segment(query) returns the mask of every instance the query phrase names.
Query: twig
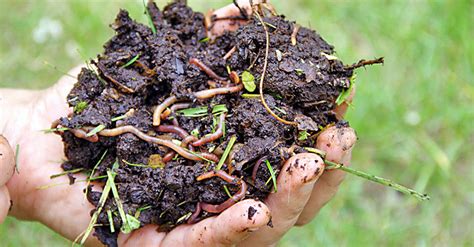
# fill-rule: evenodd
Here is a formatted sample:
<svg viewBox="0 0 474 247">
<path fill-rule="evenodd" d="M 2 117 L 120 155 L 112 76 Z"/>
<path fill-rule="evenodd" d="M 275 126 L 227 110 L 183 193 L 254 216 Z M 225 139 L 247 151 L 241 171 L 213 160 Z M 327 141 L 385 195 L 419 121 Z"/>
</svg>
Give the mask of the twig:
<svg viewBox="0 0 474 247">
<path fill-rule="evenodd" d="M 383 64 L 384 62 L 384 57 L 381 57 L 376 59 L 370 60 L 365 60 L 363 59 L 356 63 L 352 65 L 344 67 L 348 70 L 352 69 L 355 69 L 360 67 L 364 67 L 368 65 L 379 64 Z"/>
</svg>

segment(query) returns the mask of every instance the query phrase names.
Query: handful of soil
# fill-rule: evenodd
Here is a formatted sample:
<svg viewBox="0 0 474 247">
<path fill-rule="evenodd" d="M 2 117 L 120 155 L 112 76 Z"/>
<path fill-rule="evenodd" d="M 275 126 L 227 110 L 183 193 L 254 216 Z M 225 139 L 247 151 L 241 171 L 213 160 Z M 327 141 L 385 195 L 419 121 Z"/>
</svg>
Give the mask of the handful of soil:
<svg viewBox="0 0 474 247">
<path fill-rule="evenodd" d="M 102 192 L 94 191 L 89 182 L 85 190 L 88 200 L 96 206 L 88 233 L 95 227 L 97 237 L 105 244 L 115 247 L 118 231 L 128 232 L 146 224 L 157 224 L 163 232 L 180 224 L 193 223 L 221 212 L 244 198 L 264 199 L 276 189 L 276 179 L 285 161 L 296 152 L 307 152 L 302 147 L 313 146 L 318 133 L 327 126 L 338 122 L 333 111 L 341 92 L 347 92 L 351 84 L 354 66 L 346 66 L 334 56 L 334 49 L 315 32 L 279 16 L 264 12 L 248 17 L 248 24 L 213 40 L 208 39 L 209 29 L 218 19 L 195 12 L 183 3 L 172 3 L 161 11 L 151 1 L 146 8 L 151 21 L 149 26 L 138 23 L 131 19 L 127 11 L 121 9 L 111 27 L 117 32 L 104 46 L 104 52 L 82 70 L 74 87 L 66 99 L 75 112 L 55 122 L 53 128 L 63 138 L 67 160 L 62 166 L 66 172 L 87 171 L 90 180 L 103 185 Z"/>
</svg>

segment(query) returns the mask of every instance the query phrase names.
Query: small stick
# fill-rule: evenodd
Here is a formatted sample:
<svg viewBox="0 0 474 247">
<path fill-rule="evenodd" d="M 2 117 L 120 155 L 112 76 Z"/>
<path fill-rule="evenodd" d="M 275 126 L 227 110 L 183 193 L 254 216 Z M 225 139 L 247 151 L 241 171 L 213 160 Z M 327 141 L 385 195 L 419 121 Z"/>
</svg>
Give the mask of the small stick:
<svg viewBox="0 0 474 247">
<path fill-rule="evenodd" d="M 154 126 L 158 126 L 160 125 L 161 117 L 161 113 L 168 107 L 176 102 L 177 100 L 176 96 L 171 96 L 167 98 L 161 103 L 161 104 L 157 106 L 153 114 L 153 124 Z"/>
<path fill-rule="evenodd" d="M 257 173 L 258 169 L 263 162 L 263 161 L 267 159 L 267 158 L 268 157 L 264 156 L 259 159 L 258 159 L 253 168 L 252 173 L 252 178 L 254 185 L 256 182 Z"/>
<path fill-rule="evenodd" d="M 384 57 L 381 57 L 376 59 L 370 60 L 365 60 L 363 59 L 356 63 L 352 65 L 344 67 L 348 70 L 351 69 L 355 69 L 360 67 L 364 67 L 368 65 L 379 64 L 383 64 L 384 62 Z"/>
<path fill-rule="evenodd" d="M 271 115 L 279 121 L 285 124 L 291 125 L 295 125 L 296 127 L 297 123 L 295 122 L 289 121 L 281 118 L 272 111 L 268 106 L 264 98 L 263 91 L 263 84 L 268 62 L 268 57 L 270 41 L 269 34 L 266 26 L 257 10 L 255 13 L 261 24 L 265 32 L 266 39 L 265 54 L 263 69 L 260 80 L 259 87 L 259 92 L 261 100 L 262 103 L 267 111 Z"/>
<path fill-rule="evenodd" d="M 224 55 L 223 59 L 226 60 L 231 57 L 233 53 L 238 49 L 236 48 L 238 47 L 234 46 Z"/>
<path fill-rule="evenodd" d="M 189 61 L 189 63 L 195 65 L 201 69 L 203 71 L 210 77 L 216 80 L 223 81 L 227 80 L 226 79 L 226 78 L 219 76 L 210 68 L 197 58 L 191 58 Z"/>
<path fill-rule="evenodd" d="M 203 136 L 202 138 L 192 143 L 193 146 L 201 146 L 205 144 L 216 140 L 223 136 L 223 126 L 225 121 L 226 115 L 225 113 L 221 113 L 220 116 L 217 129 L 214 133 Z"/>
<path fill-rule="evenodd" d="M 194 92 L 194 96 L 199 99 L 206 99 L 211 98 L 217 95 L 224 94 L 228 94 L 237 92 L 241 91 L 244 87 L 243 84 L 238 84 L 240 85 L 234 86 L 226 87 L 211 89 L 204 90 L 196 92 Z"/>
<path fill-rule="evenodd" d="M 423 194 L 412 189 L 411 189 L 387 179 L 373 175 L 345 166 L 342 164 L 335 163 L 328 160 L 324 160 L 326 166 L 325 170 L 330 170 L 337 169 L 342 170 L 349 173 L 369 180 L 378 183 L 382 185 L 388 186 L 396 190 L 405 194 L 413 196 L 420 200 L 428 200 L 431 198 L 427 194 Z"/>
<path fill-rule="evenodd" d="M 297 24 L 294 24 L 293 33 L 292 31 L 291 38 L 291 42 L 294 47 L 297 43 L 297 38 L 296 40 L 297 34 L 301 26 Z"/>
<path fill-rule="evenodd" d="M 132 89 L 126 86 L 119 82 L 115 79 L 106 73 L 105 67 L 99 63 L 94 63 L 101 72 L 103 76 L 104 76 L 117 86 L 122 91 L 126 93 L 133 93 L 136 92 Z"/>
</svg>

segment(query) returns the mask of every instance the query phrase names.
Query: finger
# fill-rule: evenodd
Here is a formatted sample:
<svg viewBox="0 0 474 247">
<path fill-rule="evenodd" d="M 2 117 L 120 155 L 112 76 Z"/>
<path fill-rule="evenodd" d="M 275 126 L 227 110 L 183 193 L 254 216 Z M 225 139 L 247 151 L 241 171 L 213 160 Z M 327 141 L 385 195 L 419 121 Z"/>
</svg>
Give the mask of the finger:
<svg viewBox="0 0 474 247">
<path fill-rule="evenodd" d="M 344 119 L 344 116 L 347 111 L 347 109 L 351 104 L 355 95 L 356 90 L 356 86 L 355 83 L 352 87 L 352 91 L 351 91 L 349 96 L 348 97 L 344 102 L 339 105 L 335 107 L 334 111 L 338 120 L 340 120 Z"/>
<path fill-rule="evenodd" d="M 324 131 L 318 138 L 316 146 L 319 149 L 326 152 L 326 159 L 330 161 L 346 165 L 350 165 L 351 156 L 351 152 L 357 138 L 354 130 L 351 127 L 335 126 Z M 336 193 L 340 184 L 344 180 L 345 172 L 338 170 L 332 170 L 324 173 L 320 178 L 315 185 L 310 198 L 299 218 L 296 225 L 303 225 L 309 223 L 319 211 Z"/>
<path fill-rule="evenodd" d="M 156 231 L 157 227 L 156 225 L 147 225 L 137 230 L 136 230 L 129 234 L 120 233 L 117 240 L 118 246 L 124 247 L 145 246 L 160 246 L 163 240 L 166 235 L 166 233 Z"/>
<path fill-rule="evenodd" d="M 11 147 L 9 143 L 6 138 L 1 135 L 0 136 L 0 186 L 3 186 L 11 177 L 13 175 L 15 163 L 15 156 Z"/>
<path fill-rule="evenodd" d="M 8 190 L 6 186 L 2 186 L 1 188 L 0 186 L 0 224 L 3 223 L 4 220 L 8 214 L 10 207 L 11 203 L 9 194 Z"/>
<path fill-rule="evenodd" d="M 179 226 L 168 234 L 162 242 L 162 246 L 225 246 L 234 245 L 240 242 L 251 234 L 250 233 L 259 229 L 270 221 L 270 212 L 268 208 L 263 202 L 248 199 L 238 203 L 226 210 L 216 217 L 208 218 L 196 224 Z"/>
<path fill-rule="evenodd" d="M 242 17 L 239 8 L 234 4 L 230 4 L 226 6 L 217 10 L 212 13 L 217 21 L 212 22 L 212 27 L 211 32 L 213 35 L 218 36 L 222 35 L 226 31 L 234 31 L 244 24 L 248 22 L 244 20 L 239 20 L 234 18 L 224 19 L 227 17 Z M 247 16 L 251 16 L 252 12 L 252 9 L 250 0 L 237 0 L 236 2 L 239 7 L 244 11 Z M 269 2 L 264 0 L 252 0 L 254 5 L 264 2 Z"/>
<path fill-rule="evenodd" d="M 243 246 L 267 246 L 275 243 L 294 225 L 310 196 L 315 183 L 323 172 L 324 168 L 323 161 L 319 155 L 308 153 L 295 155 L 288 160 L 283 167 L 278 179 L 277 184 L 278 189 L 277 193 L 270 194 L 264 203 L 270 208 L 272 215 L 272 223 L 273 227 L 265 227 L 256 232 L 242 243 Z"/>
</svg>

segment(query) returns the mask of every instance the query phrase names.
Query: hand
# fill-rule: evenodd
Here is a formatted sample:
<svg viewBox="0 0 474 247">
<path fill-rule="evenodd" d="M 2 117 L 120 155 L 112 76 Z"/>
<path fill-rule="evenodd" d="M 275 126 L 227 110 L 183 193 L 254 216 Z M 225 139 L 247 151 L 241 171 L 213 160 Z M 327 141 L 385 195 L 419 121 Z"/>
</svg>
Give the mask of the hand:
<svg viewBox="0 0 474 247">
<path fill-rule="evenodd" d="M 53 87 L 44 91 L 0 90 L 0 127 L 12 146 L 20 145 L 18 161 L 20 172 L 12 177 L 7 184 L 10 196 L 13 203 L 9 214 L 21 219 L 40 221 L 67 238 L 74 239 L 87 228 L 90 220 L 90 211 L 94 208 L 83 196 L 84 183 L 56 186 L 38 191 L 38 187 L 53 183 L 69 183 L 65 176 L 50 180 L 48 176 L 62 172 L 59 164 L 63 158 L 63 144 L 58 136 L 41 132 L 42 129 L 48 129 L 52 121 L 69 113 L 65 98 L 75 80 L 65 76 Z M 227 245 L 239 243 L 253 246 L 274 244 L 294 225 L 300 225 L 309 222 L 319 210 L 334 194 L 343 177 L 342 171 L 334 171 L 322 174 L 324 166 L 322 160 L 317 156 L 310 153 L 293 156 L 285 165 L 278 179 L 278 193 L 271 194 L 264 203 L 251 200 L 241 201 L 218 216 L 208 218 L 194 225 L 182 225 L 167 234 L 155 232 L 156 226 L 148 225 L 128 235 L 119 234 L 119 244 L 125 246 L 146 245 L 181 246 L 188 245 Z M 331 128 L 319 136 L 317 147 L 328 152 L 327 159 L 348 165 L 351 148 L 355 141 L 355 135 L 351 128 L 339 129 Z M 250 219 L 247 214 L 249 206 L 253 206 L 257 211 Z M 88 241 L 87 245 L 100 245 L 92 236 Z M 272 216 L 273 228 L 266 226 Z M 77 76 L 79 70 L 77 68 L 69 73 Z M 86 177 L 78 175 L 77 181 Z"/>
</svg>

